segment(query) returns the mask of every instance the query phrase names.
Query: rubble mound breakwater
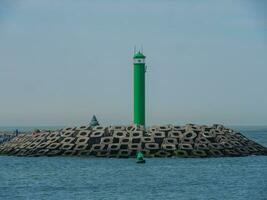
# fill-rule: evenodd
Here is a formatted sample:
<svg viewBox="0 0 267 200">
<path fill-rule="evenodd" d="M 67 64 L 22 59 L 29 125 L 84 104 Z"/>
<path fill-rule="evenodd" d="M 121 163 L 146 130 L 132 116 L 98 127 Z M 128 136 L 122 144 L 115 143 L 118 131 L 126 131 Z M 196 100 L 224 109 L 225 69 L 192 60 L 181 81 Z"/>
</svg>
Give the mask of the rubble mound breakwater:
<svg viewBox="0 0 267 200">
<path fill-rule="evenodd" d="M 108 157 L 113 157 L 124 158 L 135 157 L 138 151 L 142 151 L 146 157 L 215 157 L 261 155 L 267 155 L 267 148 L 249 139 L 240 133 L 220 125 L 214 125 L 210 126 L 202 125 L 188 124 L 183 126 L 166 125 L 164 126 L 152 126 L 146 129 L 142 126 L 133 125 L 125 126 L 110 126 L 106 127 L 100 126 L 90 127 L 92 126 L 70 127 L 55 131 L 42 131 L 38 133 L 24 134 L 20 134 L 11 140 L 0 145 L 0 155 L 29 156 L 85 156 Z"/>
</svg>

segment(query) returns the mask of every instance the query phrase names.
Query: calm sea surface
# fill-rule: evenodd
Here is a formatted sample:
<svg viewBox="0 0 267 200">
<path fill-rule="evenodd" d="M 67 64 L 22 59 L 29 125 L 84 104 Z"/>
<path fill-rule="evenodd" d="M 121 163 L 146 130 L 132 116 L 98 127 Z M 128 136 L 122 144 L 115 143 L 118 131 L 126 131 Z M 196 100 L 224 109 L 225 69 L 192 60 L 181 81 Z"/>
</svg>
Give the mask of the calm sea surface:
<svg viewBox="0 0 267 200">
<path fill-rule="evenodd" d="M 170 158 L 162 159 L 147 159 L 147 163 L 143 165 L 137 165 L 134 159 L 111 159 L 67 157 L 45 157 L 29 158 L 0 156 L 0 200 L 23 200 L 27 199 L 40 200 L 82 200 L 91 199 L 95 200 L 100 199 L 134 199 L 138 200 L 145 199 L 174 199 L 181 200 L 188 199 L 192 200 L 197 199 L 215 199 L 222 200 L 226 199 L 245 200 L 267 200 L 267 156 L 255 156 L 236 158 L 179 159 Z M 236 129 L 241 131 L 250 138 L 266 146 L 267 146 L 267 128 L 260 128 L 242 127 Z"/>
</svg>

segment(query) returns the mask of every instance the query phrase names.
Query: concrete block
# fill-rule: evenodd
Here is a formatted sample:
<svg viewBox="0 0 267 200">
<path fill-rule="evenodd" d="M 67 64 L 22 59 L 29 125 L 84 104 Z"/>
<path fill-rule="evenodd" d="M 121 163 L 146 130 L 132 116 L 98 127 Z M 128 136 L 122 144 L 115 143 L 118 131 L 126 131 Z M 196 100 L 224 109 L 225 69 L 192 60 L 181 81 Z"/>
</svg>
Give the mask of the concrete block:
<svg viewBox="0 0 267 200">
<path fill-rule="evenodd" d="M 61 135 L 61 136 L 66 137 L 72 137 L 74 133 L 74 131 L 65 131 L 67 132 L 63 132 Z"/>
<path fill-rule="evenodd" d="M 251 153 L 259 152 L 258 151 L 258 149 L 256 147 L 252 146 L 246 146 L 247 150 Z"/>
<path fill-rule="evenodd" d="M 222 125 L 220 124 L 213 124 L 212 127 L 218 130 L 222 130 L 226 128 Z"/>
<path fill-rule="evenodd" d="M 158 126 L 151 126 L 150 128 L 149 126 L 148 132 L 150 133 L 158 131 Z"/>
<path fill-rule="evenodd" d="M 213 157 L 222 157 L 223 155 L 223 154 L 220 150 L 212 149 L 213 150 L 209 150 L 209 154 Z"/>
<path fill-rule="evenodd" d="M 236 151 L 243 155 L 249 155 L 250 153 L 250 151 L 245 147 L 239 147 L 234 149 L 236 150 Z"/>
<path fill-rule="evenodd" d="M 135 125 L 130 125 L 126 127 L 126 131 L 128 132 L 137 131 L 137 126 Z"/>
<path fill-rule="evenodd" d="M 26 149 L 22 149 L 15 155 L 20 156 L 28 156 L 28 150 Z"/>
<path fill-rule="evenodd" d="M 113 137 L 101 137 L 100 145 L 101 144 L 111 144 L 113 141 Z"/>
<path fill-rule="evenodd" d="M 104 131 L 94 131 L 96 132 L 92 132 L 90 136 L 92 138 L 99 138 L 103 136 L 104 135 Z"/>
<path fill-rule="evenodd" d="M 32 144 L 31 142 L 25 142 L 19 145 L 20 150 L 21 149 L 23 149 Z"/>
<path fill-rule="evenodd" d="M 125 138 L 127 136 L 127 132 L 125 131 L 114 131 L 113 136 L 115 138 Z"/>
<path fill-rule="evenodd" d="M 50 138 L 52 139 L 47 139 L 48 142 L 53 143 L 58 142 L 62 139 L 61 138 L 59 135 L 58 137 Z"/>
<path fill-rule="evenodd" d="M 89 145 L 98 144 L 101 142 L 101 139 L 104 135 L 104 131 L 95 131 L 97 132 L 92 132 L 90 138 L 88 142 Z"/>
<path fill-rule="evenodd" d="M 186 124 L 185 127 L 186 132 L 192 131 L 193 129 L 194 124 Z"/>
<path fill-rule="evenodd" d="M 219 143 L 222 145 L 224 145 L 222 146 L 226 149 L 230 149 L 234 147 L 228 142 L 224 141 L 224 142 Z"/>
<path fill-rule="evenodd" d="M 159 126 L 157 127 L 157 131 L 161 132 L 165 132 L 166 133 L 170 131 L 172 131 L 170 130 L 173 128 L 168 125 L 162 125 L 164 126 Z"/>
<path fill-rule="evenodd" d="M 56 138 L 60 136 L 59 132 L 53 132 L 47 135 L 47 139 L 50 140 L 54 138 Z"/>
<path fill-rule="evenodd" d="M 141 138 L 143 135 L 143 131 L 134 131 L 130 132 L 130 137 L 134 139 L 135 138 Z"/>
<path fill-rule="evenodd" d="M 243 146 L 240 142 L 236 141 L 229 141 L 230 144 L 234 147 L 242 147 Z"/>
<path fill-rule="evenodd" d="M 195 149 L 198 150 L 209 150 L 209 146 L 207 144 L 203 143 L 195 143 Z"/>
<path fill-rule="evenodd" d="M 86 150 L 88 146 L 88 144 L 84 143 L 79 143 L 81 144 L 76 144 L 74 148 L 75 152 L 76 151 Z"/>
<path fill-rule="evenodd" d="M 194 143 L 193 139 L 187 138 L 183 138 L 180 140 L 180 143 L 195 144 Z"/>
<path fill-rule="evenodd" d="M 119 158 L 129 158 L 132 152 L 131 150 L 119 150 L 118 157 Z"/>
<path fill-rule="evenodd" d="M 101 131 L 105 132 L 107 128 L 108 127 L 100 126 L 95 126 L 95 128 L 94 126 L 92 130 L 95 132 Z"/>
<path fill-rule="evenodd" d="M 162 138 L 162 139 L 167 136 L 164 134 L 166 133 L 157 131 L 155 132 L 151 132 L 151 136 L 155 138 Z"/>
<path fill-rule="evenodd" d="M 181 150 L 176 150 L 175 153 L 176 156 L 179 157 L 185 158 L 189 157 L 189 155 L 187 151 L 185 150 L 183 150 L 179 149 Z"/>
<path fill-rule="evenodd" d="M 90 152 L 98 152 L 103 150 L 105 146 L 104 144 L 96 144 L 92 145 L 92 146 L 90 150 L 92 151 Z"/>
<path fill-rule="evenodd" d="M 140 131 L 145 131 L 145 130 L 144 126 L 138 125 L 129 125 L 131 126 L 126 126 L 126 130 L 127 132 Z"/>
<path fill-rule="evenodd" d="M 164 138 L 163 140 L 163 144 L 176 144 L 174 145 L 178 144 L 177 138 L 171 138 L 167 137 L 169 138 Z"/>
<path fill-rule="evenodd" d="M 199 137 L 195 139 L 195 142 L 198 143 L 209 144 L 210 142 L 207 138 L 201 137 Z"/>
<path fill-rule="evenodd" d="M 215 137 L 218 135 L 225 135 L 225 132 L 224 131 L 216 130 L 212 130 L 213 133 Z M 227 130 L 227 132 L 228 132 L 228 131 Z"/>
<path fill-rule="evenodd" d="M 222 150 L 224 148 L 221 144 L 217 143 L 209 143 L 208 145 L 210 149 L 215 150 Z"/>
<path fill-rule="evenodd" d="M 209 126 L 203 125 L 205 126 L 202 126 L 201 130 L 204 132 L 208 132 L 213 130 L 213 128 Z"/>
<path fill-rule="evenodd" d="M 215 141 L 219 143 L 222 143 L 224 141 L 228 141 L 228 138 L 224 135 L 218 135 L 217 137 L 216 135 Z"/>
<path fill-rule="evenodd" d="M 145 149 L 152 150 L 156 150 L 160 149 L 159 146 L 159 144 L 157 143 L 145 143 Z"/>
<path fill-rule="evenodd" d="M 29 149 L 27 150 L 32 149 L 38 148 L 36 147 L 41 143 L 36 143 L 35 142 L 31 143 L 31 144 L 26 146 L 25 149 Z"/>
<path fill-rule="evenodd" d="M 76 130 L 81 131 L 86 131 L 91 129 L 91 127 L 89 126 L 83 125 L 85 126 L 81 126 L 77 128 L 76 129 Z"/>
<path fill-rule="evenodd" d="M 46 141 L 46 139 L 45 138 L 41 138 L 37 137 L 39 138 L 33 138 L 35 139 L 31 142 L 40 143 Z M 22 141 L 18 141 L 18 143 L 24 143 Z"/>
<path fill-rule="evenodd" d="M 33 135 L 28 135 L 24 137 L 20 140 L 21 143 L 32 142 L 33 139 L 35 139 L 31 136 Z"/>
<path fill-rule="evenodd" d="M 33 133 L 32 136 L 34 138 L 38 138 L 43 136 L 43 134 L 41 133 Z M 20 140 L 25 139 L 23 138 L 28 137 L 24 134 L 23 136 L 20 136 Z"/>
<path fill-rule="evenodd" d="M 46 155 L 49 151 L 49 149 L 41 149 L 37 151 L 34 155 L 35 156 L 46 156 Z"/>
<path fill-rule="evenodd" d="M 170 144 L 164 143 L 166 144 L 162 144 L 161 147 L 163 150 L 170 151 L 175 151 L 176 150 L 176 146 L 177 145 L 173 144 L 168 143 Z"/>
<path fill-rule="evenodd" d="M 77 137 L 75 143 L 76 144 L 87 144 L 87 143 L 89 139 L 88 137 Z"/>
<path fill-rule="evenodd" d="M 63 138 L 64 139 L 60 142 L 63 143 L 74 143 L 75 142 L 75 138 L 73 137 L 67 137 Z"/>
<path fill-rule="evenodd" d="M 120 150 L 121 144 L 117 144 L 113 143 L 114 144 L 109 144 L 107 150 L 109 151 L 116 150 Z"/>
<path fill-rule="evenodd" d="M 132 138 L 131 142 L 134 144 L 142 143 L 141 142 L 141 138 Z"/>
<path fill-rule="evenodd" d="M 91 131 L 89 130 L 82 130 L 78 132 L 76 136 L 77 137 L 90 137 Z"/>
<path fill-rule="evenodd" d="M 142 150 L 142 148 L 141 144 L 134 144 L 130 143 L 129 145 L 128 143 L 128 149 L 130 150 L 134 150 L 138 151 Z"/>
<path fill-rule="evenodd" d="M 203 137 L 209 139 L 210 138 L 214 138 L 215 136 L 215 134 L 211 131 L 204 131 L 206 132 L 202 132 L 201 135 Z"/>
<path fill-rule="evenodd" d="M 122 144 L 128 144 L 132 143 L 133 138 L 129 137 L 123 137 L 119 138 L 119 143 Z"/>
<path fill-rule="evenodd" d="M 50 145 L 50 142 L 43 142 L 39 144 L 36 148 L 41 149 L 43 149 L 49 145 Z"/>
<path fill-rule="evenodd" d="M 179 145 L 178 143 L 178 148 L 181 150 L 193 150 L 192 144 L 186 143 L 180 143 Z"/>
<path fill-rule="evenodd" d="M 259 151 L 266 151 L 266 148 L 258 144 L 252 146 L 257 149 Z"/>
<path fill-rule="evenodd" d="M 206 152 L 204 150 L 200 150 L 199 149 L 195 150 L 192 150 L 192 154 L 191 152 L 192 156 L 197 157 L 207 157 L 208 156 Z"/>
<path fill-rule="evenodd" d="M 173 125 L 175 126 L 173 126 L 171 131 L 180 131 L 181 130 L 181 126 Z"/>
<path fill-rule="evenodd" d="M 76 130 L 76 127 L 67 127 L 65 128 L 60 131 L 61 135 L 67 136 L 71 136 L 69 135 L 68 134 L 68 133 L 73 132 Z M 68 132 L 67 135 L 63 135 L 67 132 Z"/>
<path fill-rule="evenodd" d="M 142 137 L 141 140 L 142 143 L 154 143 L 155 142 L 154 137 Z"/>
<path fill-rule="evenodd" d="M 13 152 L 9 154 L 11 155 L 15 155 L 22 149 L 15 148 L 11 151 Z M 1 152 L 1 151 L 0 150 L 0 152 Z"/>
<path fill-rule="evenodd" d="M 183 135 L 181 131 L 179 131 L 173 130 L 175 131 L 171 131 L 168 133 L 168 137 L 170 138 L 174 138 L 179 139 L 183 138 Z"/>
<path fill-rule="evenodd" d="M 126 131 L 126 126 L 111 126 L 108 128 L 110 132 L 121 131 Z"/>
<path fill-rule="evenodd" d="M 72 149 L 74 146 L 74 144 L 70 143 L 60 143 L 63 145 L 60 146 L 60 150 L 65 150 L 63 151 L 71 150 L 72 150 Z"/>
<path fill-rule="evenodd" d="M 46 147 L 48 148 L 46 149 L 55 150 L 53 149 L 57 149 L 63 144 L 59 143 L 52 143 Z"/>
<path fill-rule="evenodd" d="M 195 132 L 201 132 L 202 130 L 202 126 L 194 124 L 191 128 L 192 131 Z"/>
<path fill-rule="evenodd" d="M 15 149 L 13 147 L 7 146 L 1 151 L 3 154 L 11 155 L 9 154 Z M 17 152 L 23 151 L 21 152 L 26 152 L 29 150 L 25 149 L 19 149 L 20 150 Z"/>
<path fill-rule="evenodd" d="M 196 138 L 197 136 L 198 135 L 194 132 L 192 131 L 188 131 L 184 133 L 182 139 L 192 139 L 192 140 Z"/>
</svg>

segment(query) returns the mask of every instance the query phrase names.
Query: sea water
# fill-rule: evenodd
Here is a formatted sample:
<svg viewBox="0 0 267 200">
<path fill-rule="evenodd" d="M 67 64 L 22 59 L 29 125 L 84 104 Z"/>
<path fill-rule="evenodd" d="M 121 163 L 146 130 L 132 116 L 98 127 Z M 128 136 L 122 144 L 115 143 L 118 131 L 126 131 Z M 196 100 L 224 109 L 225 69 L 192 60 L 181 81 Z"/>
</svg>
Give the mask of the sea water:
<svg viewBox="0 0 267 200">
<path fill-rule="evenodd" d="M 146 164 L 136 164 L 134 159 L 83 158 L 77 157 L 24 157 L 0 156 L 0 200 L 24 200 L 28 199 L 39 200 L 82 200 L 91 199 L 95 200 L 100 199 L 130 199 L 137 200 L 148 199 L 155 200 L 171 199 L 176 200 L 193 199 L 201 199 L 205 200 L 210 199 L 222 200 L 226 199 L 245 200 L 267 200 L 267 156 L 231 157 L 233 158 L 207 158 L 203 159 L 191 158 L 184 159 L 178 158 L 158 158 L 148 159 Z M 267 129 L 256 129 L 243 128 L 242 133 L 263 145 L 267 146 Z"/>
</svg>

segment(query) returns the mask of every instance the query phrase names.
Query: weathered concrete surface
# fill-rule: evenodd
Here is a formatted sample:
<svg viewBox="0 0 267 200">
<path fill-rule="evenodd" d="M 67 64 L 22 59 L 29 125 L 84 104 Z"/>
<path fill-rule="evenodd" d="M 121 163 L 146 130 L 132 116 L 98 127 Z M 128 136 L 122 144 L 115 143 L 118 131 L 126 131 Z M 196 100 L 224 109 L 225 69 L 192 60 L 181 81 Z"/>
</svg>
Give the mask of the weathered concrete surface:
<svg viewBox="0 0 267 200">
<path fill-rule="evenodd" d="M 147 129 L 140 126 L 114 126 L 104 127 L 100 126 L 92 127 L 88 126 L 78 127 L 72 127 L 52 132 L 44 132 L 29 134 L 21 134 L 11 140 L 0 145 L 0 154 L 4 155 L 27 156 L 86 156 L 109 157 L 117 157 L 122 158 L 135 157 L 137 151 L 143 151 L 146 157 L 212 157 L 235 156 L 262 155 L 267 155 L 267 148 L 247 138 L 240 133 L 236 132 L 221 125 L 205 126 L 190 124 L 183 126 L 176 126 L 172 125 L 160 126 L 153 126 Z"/>
</svg>

